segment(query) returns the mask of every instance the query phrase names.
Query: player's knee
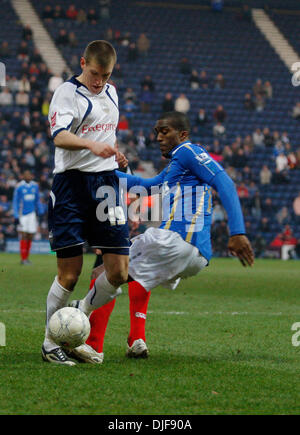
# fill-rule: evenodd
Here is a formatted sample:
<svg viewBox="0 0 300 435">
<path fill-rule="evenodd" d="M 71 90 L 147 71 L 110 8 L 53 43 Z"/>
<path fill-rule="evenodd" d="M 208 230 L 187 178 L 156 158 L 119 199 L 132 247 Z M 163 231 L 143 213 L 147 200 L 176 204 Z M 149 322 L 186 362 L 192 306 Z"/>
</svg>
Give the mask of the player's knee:
<svg viewBox="0 0 300 435">
<path fill-rule="evenodd" d="M 58 280 L 61 285 L 66 289 L 72 292 L 77 282 L 80 275 L 80 272 L 78 271 L 71 271 L 59 274 L 58 275 Z"/>
<path fill-rule="evenodd" d="M 112 271 L 109 273 L 107 273 L 107 278 L 109 282 L 113 285 L 117 287 L 127 282 L 128 278 L 128 270 L 126 269 L 120 269 Z"/>
</svg>

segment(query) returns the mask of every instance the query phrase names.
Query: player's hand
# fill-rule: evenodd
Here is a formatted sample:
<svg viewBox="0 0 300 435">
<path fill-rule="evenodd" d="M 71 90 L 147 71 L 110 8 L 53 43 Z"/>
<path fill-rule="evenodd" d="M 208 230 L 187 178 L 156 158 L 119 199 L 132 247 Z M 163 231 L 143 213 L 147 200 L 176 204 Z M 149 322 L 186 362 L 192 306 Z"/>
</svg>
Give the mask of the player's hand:
<svg viewBox="0 0 300 435">
<path fill-rule="evenodd" d="M 120 168 L 126 168 L 128 165 L 128 161 L 124 154 L 118 151 L 117 152 L 116 157 L 116 161 L 118 164 Z"/>
<path fill-rule="evenodd" d="M 245 235 L 235 235 L 230 237 L 228 244 L 228 248 L 231 254 L 239 258 L 243 266 L 252 266 L 254 263 L 254 254 L 250 243 L 248 239 Z"/>
<path fill-rule="evenodd" d="M 106 143 L 100 142 L 91 142 L 90 146 L 89 147 L 90 151 L 94 153 L 97 156 L 104 158 L 108 158 L 112 156 L 117 154 L 117 150 L 113 148 L 113 147 Z"/>
</svg>

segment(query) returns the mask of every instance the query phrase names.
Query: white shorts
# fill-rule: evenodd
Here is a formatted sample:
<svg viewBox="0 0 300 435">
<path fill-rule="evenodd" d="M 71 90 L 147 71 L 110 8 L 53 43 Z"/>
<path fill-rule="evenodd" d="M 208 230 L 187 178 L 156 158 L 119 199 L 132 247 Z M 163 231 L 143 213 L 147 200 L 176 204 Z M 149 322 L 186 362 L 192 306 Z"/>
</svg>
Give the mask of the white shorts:
<svg viewBox="0 0 300 435">
<path fill-rule="evenodd" d="M 203 269 L 208 263 L 206 259 L 201 255 L 196 247 L 184 241 L 178 233 L 168 230 L 156 228 L 149 228 L 142 234 L 133 238 L 130 250 L 129 275 L 143 286 L 148 291 L 160 285 L 170 289 L 175 289 L 179 283 L 180 279 L 189 277 L 195 275 Z"/>
<path fill-rule="evenodd" d="M 33 234 L 37 232 L 38 224 L 36 214 L 37 213 L 33 212 L 26 215 L 21 216 L 19 219 L 18 231 Z"/>
</svg>

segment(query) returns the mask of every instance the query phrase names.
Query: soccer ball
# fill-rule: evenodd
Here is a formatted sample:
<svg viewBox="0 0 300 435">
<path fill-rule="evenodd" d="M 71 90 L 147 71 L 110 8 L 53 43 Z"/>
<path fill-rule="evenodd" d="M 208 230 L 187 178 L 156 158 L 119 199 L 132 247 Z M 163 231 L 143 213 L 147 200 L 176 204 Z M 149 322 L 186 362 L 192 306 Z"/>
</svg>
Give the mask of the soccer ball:
<svg viewBox="0 0 300 435">
<path fill-rule="evenodd" d="M 84 343 L 88 337 L 90 333 L 90 323 L 88 317 L 80 310 L 76 308 L 70 307 L 64 307 L 55 312 L 51 317 L 48 326 L 49 332 L 51 337 L 55 342 L 57 344 L 68 349 L 72 349 Z"/>
</svg>

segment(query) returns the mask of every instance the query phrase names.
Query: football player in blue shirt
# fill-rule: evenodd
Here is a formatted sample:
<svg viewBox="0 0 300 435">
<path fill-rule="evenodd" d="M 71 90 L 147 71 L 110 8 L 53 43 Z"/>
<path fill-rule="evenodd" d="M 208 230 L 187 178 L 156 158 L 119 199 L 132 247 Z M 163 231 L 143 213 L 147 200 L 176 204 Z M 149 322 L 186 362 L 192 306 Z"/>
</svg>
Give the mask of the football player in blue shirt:
<svg viewBox="0 0 300 435">
<path fill-rule="evenodd" d="M 33 181 L 33 176 L 29 170 L 26 170 L 23 175 L 23 180 L 18 183 L 15 189 L 13 197 L 13 212 L 15 223 L 20 234 L 20 247 L 21 265 L 27 265 L 32 263 L 28 259 L 30 251 L 33 237 L 37 230 L 38 223 L 37 216 L 44 214 L 44 207 L 40 200 L 39 188 L 37 183 Z"/>
<path fill-rule="evenodd" d="M 129 278 L 129 290 L 131 319 L 136 325 L 131 324 L 131 329 L 128 339 L 128 347 L 127 356 L 132 357 L 147 357 L 148 351 L 145 341 L 145 324 L 147 307 L 151 290 L 159 285 L 174 289 L 178 284 L 180 279 L 195 275 L 207 266 L 212 255 L 210 230 L 212 213 L 212 187 L 216 190 L 227 213 L 230 233 L 228 248 L 231 254 L 238 257 L 243 266 L 252 266 L 254 262 L 253 250 L 245 232 L 244 222 L 239 200 L 234 184 L 220 164 L 213 160 L 204 148 L 191 142 L 189 138 L 190 130 L 189 120 L 184 114 L 177 112 L 169 112 L 162 115 L 156 123 L 155 130 L 162 155 L 170 159 L 168 166 L 154 178 L 146 179 L 117 171 L 124 189 L 124 180 L 126 180 L 128 189 L 137 186 L 151 194 L 153 186 L 160 186 L 162 194 L 163 219 L 159 228 L 149 228 L 142 234 L 132 239 L 132 245 L 130 249 Z M 108 316 L 102 315 L 115 296 L 116 291 L 112 294 L 106 293 L 94 286 L 82 301 L 73 301 L 72 305 L 78 307 L 88 315 L 92 314 L 90 318 L 92 327 L 91 334 L 87 342 L 72 351 L 72 356 L 85 362 L 102 362 L 103 356 L 97 347 L 97 339 L 101 340 L 98 330 L 104 335 L 106 327 L 99 327 L 99 323 L 108 321 Z M 103 269 L 100 265 L 98 272 L 100 278 Z M 97 307 L 102 308 L 94 312 Z"/>
</svg>

